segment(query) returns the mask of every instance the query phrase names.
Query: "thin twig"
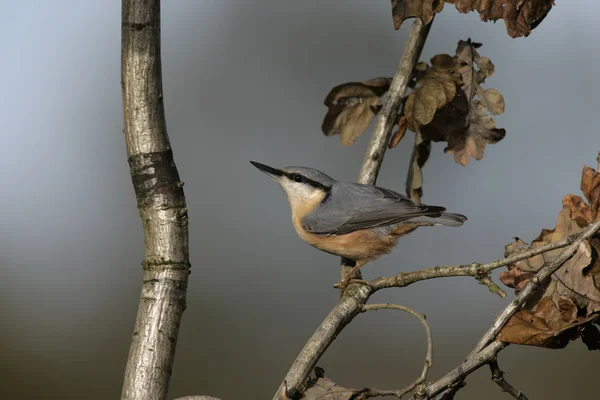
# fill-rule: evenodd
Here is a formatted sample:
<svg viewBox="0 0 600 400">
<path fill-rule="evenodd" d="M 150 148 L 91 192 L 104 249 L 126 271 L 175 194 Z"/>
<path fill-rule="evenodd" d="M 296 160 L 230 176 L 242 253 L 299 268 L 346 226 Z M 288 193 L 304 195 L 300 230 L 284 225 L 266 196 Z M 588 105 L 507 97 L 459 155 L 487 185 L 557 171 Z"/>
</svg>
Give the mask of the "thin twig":
<svg viewBox="0 0 600 400">
<path fill-rule="evenodd" d="M 494 359 L 500 350 L 507 346 L 507 344 L 498 341 L 494 341 L 475 356 L 469 358 L 460 365 L 438 380 L 429 384 L 425 387 L 421 396 L 413 396 L 412 399 L 432 398 L 461 381 L 473 372 Z"/>
<path fill-rule="evenodd" d="M 503 290 L 495 283 L 494 283 L 489 275 L 484 275 L 480 277 L 475 277 L 476 280 L 481 284 L 487 287 L 490 291 L 491 292 L 496 294 L 502 298 L 505 298 L 508 294 Z"/>
<path fill-rule="evenodd" d="M 576 240 L 562 251 L 556 259 L 547 265 L 541 268 L 497 318 L 472 351 L 469 356 L 472 356 L 480 351 L 489 343 L 494 340 L 502 328 L 512 316 L 526 301 L 529 297 L 540 284 L 562 266 L 566 260 L 573 256 L 583 242 L 595 234 L 600 228 L 600 220 L 585 229 Z"/>
<path fill-rule="evenodd" d="M 431 24 L 423 25 L 420 20 L 416 19 L 412 26 L 411 32 L 406 44 L 401 60 L 391 84 L 371 138 L 359 176 L 359 183 L 374 184 L 376 180 L 398 112 L 401 99 L 404 94 L 415 64 L 419 58 L 430 29 Z M 301 351 L 274 395 L 274 399 L 282 399 L 282 394 L 288 397 L 296 397 L 301 393 L 310 373 L 327 348 L 333 341 L 337 335 L 354 317 L 360 311 L 372 292 L 370 288 L 364 285 L 350 284 L 346 288 L 339 302 L 325 319 Z M 342 268 L 342 274 L 349 272 L 348 268 Z"/>
<path fill-rule="evenodd" d="M 385 396 L 391 395 L 400 398 L 415 389 L 416 387 L 424 382 L 426 378 L 433 361 L 432 356 L 433 347 L 431 331 L 424 315 L 418 313 L 408 307 L 389 303 L 381 304 L 364 305 L 362 311 L 364 312 L 372 310 L 391 309 L 403 311 L 417 318 L 423 325 L 426 331 L 427 343 L 427 351 L 424 366 L 420 376 L 406 388 L 394 390 L 383 390 L 371 388 L 370 387 L 368 397 Z"/>
<path fill-rule="evenodd" d="M 395 277 L 381 277 L 374 280 L 369 283 L 372 288 L 376 291 L 384 288 L 393 287 L 402 287 L 407 286 L 418 281 L 444 277 L 449 277 L 468 276 L 477 278 L 486 276 L 492 271 L 501 267 L 515 263 L 549 251 L 565 247 L 571 244 L 582 235 L 581 233 L 569 236 L 559 242 L 549 244 L 538 248 L 530 249 L 504 259 L 495 261 L 485 264 L 476 263 L 459 265 L 445 266 L 441 266 L 415 271 L 398 273 Z"/>
<path fill-rule="evenodd" d="M 501 370 L 498 364 L 497 360 L 492 360 L 489 364 L 492 376 L 492 380 L 500 387 L 502 391 L 506 392 L 516 399 L 519 400 L 528 400 L 527 396 L 504 379 L 504 374 Z"/>
</svg>

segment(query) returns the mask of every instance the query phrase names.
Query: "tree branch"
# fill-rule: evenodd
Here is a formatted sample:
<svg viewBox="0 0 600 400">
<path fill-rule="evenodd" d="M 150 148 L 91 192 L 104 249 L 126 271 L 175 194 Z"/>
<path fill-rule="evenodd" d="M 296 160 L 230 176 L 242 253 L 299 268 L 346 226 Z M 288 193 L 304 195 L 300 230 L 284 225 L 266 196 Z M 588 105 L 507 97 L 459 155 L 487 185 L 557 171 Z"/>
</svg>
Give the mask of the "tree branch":
<svg viewBox="0 0 600 400">
<path fill-rule="evenodd" d="M 160 37 L 160 0 L 122 0 L 122 35 L 121 72 L 126 146 L 131 175 L 144 232 L 145 250 L 141 295 L 122 388 L 122 399 L 134 400 L 161 400 L 166 399 L 181 318 L 186 305 L 185 300 L 189 272 L 188 219 L 184 194 L 168 139 L 164 112 L 161 70 Z"/>
<path fill-rule="evenodd" d="M 489 364 L 492 376 L 492 380 L 498 385 L 503 392 L 507 392 L 517 400 L 528 400 L 527 396 L 519 390 L 514 387 L 508 382 L 504 378 L 504 374 L 501 370 L 498 364 L 497 360 L 492 360 Z"/>
<path fill-rule="evenodd" d="M 414 399 L 432 398 L 440 393 L 465 379 L 470 374 L 484 365 L 492 361 L 500 350 L 501 350 L 508 345 L 498 341 L 494 341 L 474 356 L 469 358 L 460 365 L 454 369 L 437 381 L 427 385 L 420 396 L 413 396 Z"/>
<path fill-rule="evenodd" d="M 404 287 L 419 281 L 443 277 L 449 277 L 468 276 L 481 279 L 483 277 L 488 276 L 490 272 L 501 267 L 515 263 L 552 250 L 562 248 L 572 244 L 576 240 L 583 234 L 576 234 L 567 237 L 559 242 L 553 243 L 540 247 L 534 249 L 530 249 L 504 259 L 495 261 L 485 264 L 480 264 L 476 262 L 469 264 L 446 266 L 441 266 L 415 271 L 405 272 L 401 272 L 392 277 L 380 277 L 368 283 L 375 291 L 390 287 Z"/>
<path fill-rule="evenodd" d="M 407 85 L 411 77 L 413 69 L 419 58 L 427 38 L 433 20 L 427 25 L 423 25 L 418 17 L 413 23 L 411 32 L 406 44 L 401 60 L 386 96 L 386 99 L 380 112 L 365 156 L 359 176 L 359 182 L 365 184 L 375 184 L 393 128 L 396 123 L 401 100 L 406 91 Z"/>
<path fill-rule="evenodd" d="M 329 314 L 303 348 L 276 392 L 274 399 L 281 399 L 287 397 L 293 398 L 299 396 L 303 390 L 310 373 L 324 352 L 338 334 L 361 310 L 371 293 L 370 288 L 364 285 L 350 284 L 346 288 L 340 301 Z M 386 99 L 377 120 L 375 129 L 372 135 L 359 176 L 359 182 L 367 184 L 374 184 L 376 180 L 393 127 L 396 120 L 401 99 L 404 94 L 415 64 L 419 58 L 430 29 L 431 24 L 425 26 L 417 18 L 413 23 L 411 33 L 408 39 L 400 62 L 387 94 Z M 342 270 L 343 277 L 349 271 L 343 265 Z"/>
</svg>

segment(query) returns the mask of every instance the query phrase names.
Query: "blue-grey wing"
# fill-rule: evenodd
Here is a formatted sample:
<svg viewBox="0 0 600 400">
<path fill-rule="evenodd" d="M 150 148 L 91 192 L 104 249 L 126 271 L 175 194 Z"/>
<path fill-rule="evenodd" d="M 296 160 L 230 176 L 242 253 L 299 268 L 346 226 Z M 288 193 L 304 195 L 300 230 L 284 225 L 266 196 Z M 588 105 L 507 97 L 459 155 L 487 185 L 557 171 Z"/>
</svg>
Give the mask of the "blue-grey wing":
<svg viewBox="0 0 600 400">
<path fill-rule="evenodd" d="M 415 202 L 405 196 L 393 191 L 375 186 L 346 182 L 337 182 L 331 189 L 331 193 L 321 205 L 303 219 L 303 225 L 306 230 L 314 234 L 333 235 L 339 235 L 349 233 L 358 230 L 396 224 L 416 218 L 425 216 L 438 217 L 446 210 L 442 207 L 430 206 Z"/>
</svg>

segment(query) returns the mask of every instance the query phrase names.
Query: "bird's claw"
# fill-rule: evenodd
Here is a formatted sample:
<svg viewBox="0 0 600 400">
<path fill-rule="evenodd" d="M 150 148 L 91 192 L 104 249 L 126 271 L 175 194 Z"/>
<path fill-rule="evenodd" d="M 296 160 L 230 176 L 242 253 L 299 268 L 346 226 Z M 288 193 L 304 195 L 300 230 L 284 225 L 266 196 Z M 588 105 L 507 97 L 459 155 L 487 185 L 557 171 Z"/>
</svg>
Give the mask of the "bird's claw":
<svg viewBox="0 0 600 400">
<path fill-rule="evenodd" d="M 333 285 L 333 287 L 339 289 L 343 292 L 348 285 L 352 283 L 368 285 L 369 281 L 361 279 L 352 279 L 344 278 L 339 282 Z"/>
</svg>

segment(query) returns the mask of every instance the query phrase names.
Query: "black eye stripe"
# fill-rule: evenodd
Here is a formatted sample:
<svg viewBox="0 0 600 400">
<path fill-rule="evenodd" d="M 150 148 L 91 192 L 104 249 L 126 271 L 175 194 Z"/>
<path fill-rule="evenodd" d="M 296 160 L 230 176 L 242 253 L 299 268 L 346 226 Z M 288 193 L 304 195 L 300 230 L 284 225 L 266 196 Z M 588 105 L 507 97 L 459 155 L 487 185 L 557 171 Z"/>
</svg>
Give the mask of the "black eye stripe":
<svg viewBox="0 0 600 400">
<path fill-rule="evenodd" d="M 296 182 L 300 183 L 304 183 L 309 185 L 313 187 L 324 191 L 328 193 L 331 189 L 331 187 L 324 185 L 305 176 L 301 174 L 295 173 L 284 172 L 284 175 L 289 179 Z"/>
</svg>

